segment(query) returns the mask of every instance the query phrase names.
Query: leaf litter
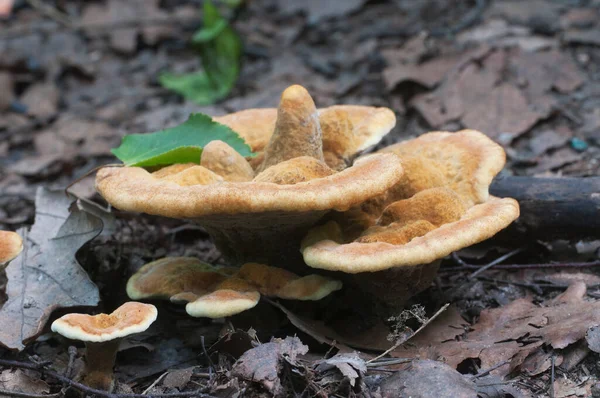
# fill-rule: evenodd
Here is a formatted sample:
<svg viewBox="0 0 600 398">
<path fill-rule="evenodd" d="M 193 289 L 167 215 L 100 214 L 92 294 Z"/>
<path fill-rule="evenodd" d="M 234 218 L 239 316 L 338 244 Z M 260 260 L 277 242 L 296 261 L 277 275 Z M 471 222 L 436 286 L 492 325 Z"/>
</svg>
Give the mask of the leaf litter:
<svg viewBox="0 0 600 398">
<path fill-rule="evenodd" d="M 36 218 L 31 230 L 21 229 L 20 233 L 24 238 L 25 246 L 23 252 L 6 269 L 7 281 L 6 292 L 8 298 L 0 311 L 0 345 L 13 350 L 22 350 L 28 342 L 40 335 L 52 312 L 60 308 L 87 306 L 96 306 L 100 299 L 98 289 L 75 258 L 76 254 L 83 245 L 98 236 L 102 229 L 102 223 L 100 219 L 75 207 L 70 208 L 72 200 L 66 197 L 63 191 L 53 192 L 40 188 L 36 195 Z"/>
</svg>

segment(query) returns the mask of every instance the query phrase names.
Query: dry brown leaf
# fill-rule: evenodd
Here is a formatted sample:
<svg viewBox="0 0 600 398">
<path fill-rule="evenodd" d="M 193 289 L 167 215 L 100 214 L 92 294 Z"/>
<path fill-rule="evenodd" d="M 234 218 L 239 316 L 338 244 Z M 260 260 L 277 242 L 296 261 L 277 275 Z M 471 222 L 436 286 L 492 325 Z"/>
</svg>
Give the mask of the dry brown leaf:
<svg viewBox="0 0 600 398">
<path fill-rule="evenodd" d="M 60 91 L 51 81 L 46 83 L 40 83 L 30 86 L 21 97 L 20 100 L 23 104 L 27 106 L 27 113 L 37 118 L 44 119 L 54 116 L 58 110 L 58 105 L 60 98 Z"/>
<path fill-rule="evenodd" d="M 52 192 L 39 188 L 36 197 L 36 212 L 35 223 L 29 232 L 23 228 L 20 232 L 26 242 L 23 252 L 6 267 L 7 283 L 6 291 L 8 299 L 0 311 L 0 345 L 10 349 L 22 350 L 27 342 L 38 336 L 42 331 L 52 312 L 57 309 L 78 306 L 96 306 L 99 300 L 98 289 L 75 259 L 76 252 L 86 243 L 97 236 L 102 231 L 102 221 L 96 217 L 75 207 L 69 212 L 71 200 L 65 196 L 64 191 Z"/>
<path fill-rule="evenodd" d="M 33 394 L 40 394 L 47 393 L 51 390 L 47 383 L 40 379 L 40 375 L 36 372 L 17 369 L 13 370 L 7 369 L 9 370 L 3 370 L 0 374 L 0 388 L 6 390 L 13 391 L 18 393 Z"/>
<path fill-rule="evenodd" d="M 555 381 L 553 386 L 554 388 L 554 398 L 567 398 L 588 397 L 592 397 L 591 390 L 593 383 L 593 378 L 588 378 L 582 382 L 578 383 L 568 378 L 560 378 Z"/>
<path fill-rule="evenodd" d="M 584 338 L 589 328 L 600 324 L 600 301 L 584 301 L 586 286 L 582 283 L 574 283 L 563 294 L 542 306 L 534 305 L 530 299 L 518 299 L 503 307 L 481 311 L 480 319 L 461 340 L 450 340 L 444 341 L 439 338 L 432 338 L 431 334 L 436 335 L 435 330 L 451 328 L 453 324 L 442 322 L 442 318 L 436 319 L 423 330 L 434 329 L 428 334 L 419 334 L 402 347 L 392 352 L 395 357 L 417 357 L 423 359 L 442 359 L 451 366 L 455 367 L 468 358 L 479 358 L 482 369 L 490 368 L 505 360 L 511 363 L 498 369 L 496 373 L 505 374 L 521 365 L 527 357 L 545 344 L 557 349 L 561 349 Z"/>
<path fill-rule="evenodd" d="M 387 90 L 392 90 L 399 84 L 406 81 L 413 81 L 422 85 L 428 88 L 432 88 L 438 84 L 445 76 L 447 72 L 455 66 L 461 57 L 459 56 L 441 56 L 420 64 L 394 64 L 387 67 L 383 72 L 383 76 Z"/>
<path fill-rule="evenodd" d="M 518 76 L 526 85 L 526 91 L 530 100 L 535 100 L 539 97 L 547 93 L 551 88 L 555 88 L 562 93 L 568 93 L 576 89 L 582 85 L 584 81 L 584 77 L 570 56 L 565 55 L 557 50 L 549 50 L 551 51 L 535 52 L 531 53 L 523 52 L 512 57 L 510 61 Z"/>
<path fill-rule="evenodd" d="M 293 363 L 298 355 L 305 355 L 308 351 L 308 346 L 304 345 L 297 337 L 287 337 L 283 340 L 277 338 L 268 343 L 262 344 L 246 352 L 236 361 L 231 371 L 232 375 L 246 380 L 259 383 L 272 394 L 277 397 L 283 395 L 283 388 L 279 375 L 282 365 L 282 361 L 287 360 Z"/>
<path fill-rule="evenodd" d="M 474 383 L 452 368 L 444 363 L 431 360 L 418 360 L 412 362 L 407 368 L 402 371 L 395 373 L 384 381 L 380 387 L 381 398 L 409 397 L 414 398 L 446 397 L 461 398 L 477 398 L 477 394 Z"/>
<path fill-rule="evenodd" d="M 162 386 L 170 388 L 176 388 L 180 389 L 186 386 L 190 381 L 193 374 L 194 367 L 188 367 L 190 368 L 172 370 L 168 372 L 162 382 Z"/>
</svg>

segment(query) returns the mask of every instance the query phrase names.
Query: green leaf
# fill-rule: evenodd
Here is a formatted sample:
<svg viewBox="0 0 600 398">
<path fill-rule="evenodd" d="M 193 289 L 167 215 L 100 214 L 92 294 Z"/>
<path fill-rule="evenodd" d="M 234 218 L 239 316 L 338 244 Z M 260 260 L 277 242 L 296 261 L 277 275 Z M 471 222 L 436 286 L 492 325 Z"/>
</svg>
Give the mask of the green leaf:
<svg viewBox="0 0 600 398">
<path fill-rule="evenodd" d="M 192 43 L 199 52 L 203 67 L 203 71 L 188 74 L 178 75 L 167 73 L 162 74 L 159 78 L 160 83 L 166 88 L 176 92 L 188 99 L 202 105 L 211 104 L 227 96 L 232 89 L 239 75 L 242 50 L 242 42 L 239 36 L 230 26 L 226 19 L 221 16 L 210 0 L 204 2 L 203 17 L 203 27 L 193 35 Z"/>
<path fill-rule="evenodd" d="M 144 167 L 180 163 L 199 163 L 203 147 L 211 141 L 216 140 L 221 140 L 229 145 L 243 156 L 252 156 L 253 154 L 250 148 L 240 136 L 228 127 L 212 120 L 210 116 L 200 113 L 190 114 L 187 121 L 178 126 L 153 133 L 128 135 L 124 137 L 120 146 L 112 150 L 113 154 L 128 166 L 140 166 Z"/>
</svg>

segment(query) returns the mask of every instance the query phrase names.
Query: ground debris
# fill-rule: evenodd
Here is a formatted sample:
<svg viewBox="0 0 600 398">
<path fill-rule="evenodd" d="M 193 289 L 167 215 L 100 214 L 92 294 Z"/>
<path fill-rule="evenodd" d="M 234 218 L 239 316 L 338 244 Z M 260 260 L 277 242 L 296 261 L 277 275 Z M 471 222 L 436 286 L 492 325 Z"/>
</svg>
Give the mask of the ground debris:
<svg viewBox="0 0 600 398">
<path fill-rule="evenodd" d="M 276 338 L 268 343 L 262 344 L 246 352 L 236 361 L 231 371 L 232 375 L 248 381 L 259 383 L 261 385 L 275 397 L 284 396 L 284 387 L 281 382 L 280 375 L 284 362 L 294 365 L 298 356 L 308 353 L 308 346 L 304 345 L 298 337 L 286 337 L 284 340 Z"/>
<path fill-rule="evenodd" d="M 430 360 L 418 360 L 413 362 L 405 369 L 395 373 L 384 381 L 380 386 L 380 393 L 382 398 L 408 397 L 417 398 L 443 397 L 466 398 L 475 398 L 478 396 L 475 385 L 472 381 L 462 375 L 451 367 L 441 362 Z"/>
<path fill-rule="evenodd" d="M 78 306 L 96 306 L 99 301 L 99 293 L 97 288 L 76 260 L 75 255 L 82 246 L 97 236 L 102 231 L 102 222 L 98 218 L 75 207 L 70 209 L 71 200 L 61 191 L 55 192 L 39 189 L 36 196 L 36 220 L 30 232 L 22 228 L 21 232 L 24 237 L 25 247 L 21 255 L 8 265 L 6 270 L 8 281 L 6 289 L 8 299 L 0 311 L 0 344 L 8 349 L 24 349 L 24 344 L 36 337 L 41 333 L 52 312 L 57 309 Z"/>
<path fill-rule="evenodd" d="M 347 379 L 353 388 L 356 384 L 358 378 L 359 379 L 366 373 L 367 369 L 365 361 L 355 352 L 351 353 L 346 353 L 338 354 L 331 358 L 319 361 L 314 369 L 319 373 L 326 374 L 331 374 L 333 370 L 337 370 L 335 378 L 339 383 L 343 379 Z"/>
<path fill-rule="evenodd" d="M 471 358 L 481 361 L 481 368 L 490 368 L 502 361 L 508 361 L 505 365 L 495 370 L 494 374 L 505 375 L 523 365 L 527 359 L 545 346 L 555 349 L 562 349 L 584 338 L 589 328 L 600 324 L 600 301 L 584 301 L 586 285 L 578 281 L 572 285 L 561 295 L 539 307 L 527 298 L 518 299 L 502 307 L 482 311 L 478 322 L 465 334 L 457 339 L 443 340 L 432 338 L 431 334 L 440 329 L 458 328 L 461 326 L 445 322 L 443 317 L 432 323 L 425 329 L 423 334 L 417 335 L 407 344 L 393 351 L 395 357 L 412 357 L 436 359 L 441 357 L 447 363 L 455 368 L 466 359 Z"/>
</svg>

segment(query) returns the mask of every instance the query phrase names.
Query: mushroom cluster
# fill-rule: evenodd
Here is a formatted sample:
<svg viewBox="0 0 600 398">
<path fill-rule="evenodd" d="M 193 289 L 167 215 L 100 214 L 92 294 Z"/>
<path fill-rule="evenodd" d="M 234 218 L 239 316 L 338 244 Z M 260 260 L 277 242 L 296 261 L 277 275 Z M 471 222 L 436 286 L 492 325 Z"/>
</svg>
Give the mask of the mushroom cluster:
<svg viewBox="0 0 600 398">
<path fill-rule="evenodd" d="M 309 267 L 348 274 L 345 280 L 387 303 L 400 304 L 429 285 L 436 274 L 440 259 L 452 252 L 487 239 L 509 225 L 519 214 L 518 203 L 512 199 L 489 197 L 488 190 L 490 183 L 505 164 L 503 148 L 479 132 L 468 129 L 455 133 L 434 132 L 384 148 L 376 153 L 355 158 L 364 149 L 377 143 L 395 124 L 394 114 L 389 109 L 346 105 L 317 109 L 307 91 L 302 86 L 291 86 L 283 92 L 278 109 L 252 109 L 214 118 L 240 134 L 258 156 L 247 160 L 223 142 L 213 141 L 205 147 L 198 164 L 175 164 L 151 172 L 139 167 L 105 168 L 97 172 L 96 187 L 108 202 L 119 209 L 193 220 L 206 228 L 220 251 L 235 265 L 243 265 L 242 271 L 225 268 L 208 270 L 196 265 L 194 286 L 163 287 L 159 293 L 130 293 L 131 298 L 160 297 L 187 302 L 188 312 L 193 313 L 195 304 L 210 302 L 217 314 L 229 312 L 214 303 L 235 300 L 239 308 L 251 308 L 261 294 L 283 297 L 281 293 L 238 276 L 258 263 L 282 267 L 305 276 Z M 197 314 L 210 315 L 208 307 L 199 305 Z M 167 265 L 153 265 L 147 268 L 158 270 Z M 302 278 L 292 274 L 287 279 Z"/>
<path fill-rule="evenodd" d="M 252 308 L 258 304 L 261 295 L 298 300 L 319 300 L 342 287 L 341 282 L 318 275 L 311 275 L 300 277 L 286 270 L 255 263 L 248 263 L 239 268 L 230 266 L 214 266 L 191 257 L 167 257 L 144 265 L 128 280 L 127 293 L 130 298 L 135 300 L 157 298 L 186 303 L 186 311 L 190 316 L 197 317 L 219 318 L 233 315 Z"/>
<path fill-rule="evenodd" d="M 226 144 L 220 141 L 212 142 L 204 148 L 199 164 L 176 164 L 151 172 L 139 167 L 103 168 L 98 173 L 95 186 L 106 200 L 119 209 L 193 220 L 206 228 L 220 251 L 231 261 L 239 265 L 249 262 L 272 264 L 292 263 L 294 258 L 301 261 L 298 250 L 300 239 L 330 210 L 344 211 L 386 191 L 400 181 L 404 169 L 394 153 L 382 153 L 350 163 L 356 153 L 378 142 L 395 124 L 395 116 L 390 109 L 358 106 L 338 106 L 317 110 L 311 97 L 304 87 L 293 85 L 283 92 L 278 109 L 254 109 L 214 118 L 240 134 L 259 155 L 249 162 Z"/>
<path fill-rule="evenodd" d="M 430 285 L 437 271 L 440 259 L 455 251 L 487 239 L 506 227 L 519 216 L 519 205 L 514 199 L 491 197 L 488 192 L 489 185 L 505 164 L 505 154 L 502 148 L 482 133 L 472 130 L 465 130 L 454 133 L 434 132 L 384 148 L 380 152 L 398 154 L 406 175 L 387 192 L 347 211 L 331 215 L 329 222 L 310 231 L 302 242 L 302 251 L 305 263 L 310 267 L 361 275 L 353 279 L 362 289 L 390 304 L 402 305 L 407 299 Z"/>
</svg>

